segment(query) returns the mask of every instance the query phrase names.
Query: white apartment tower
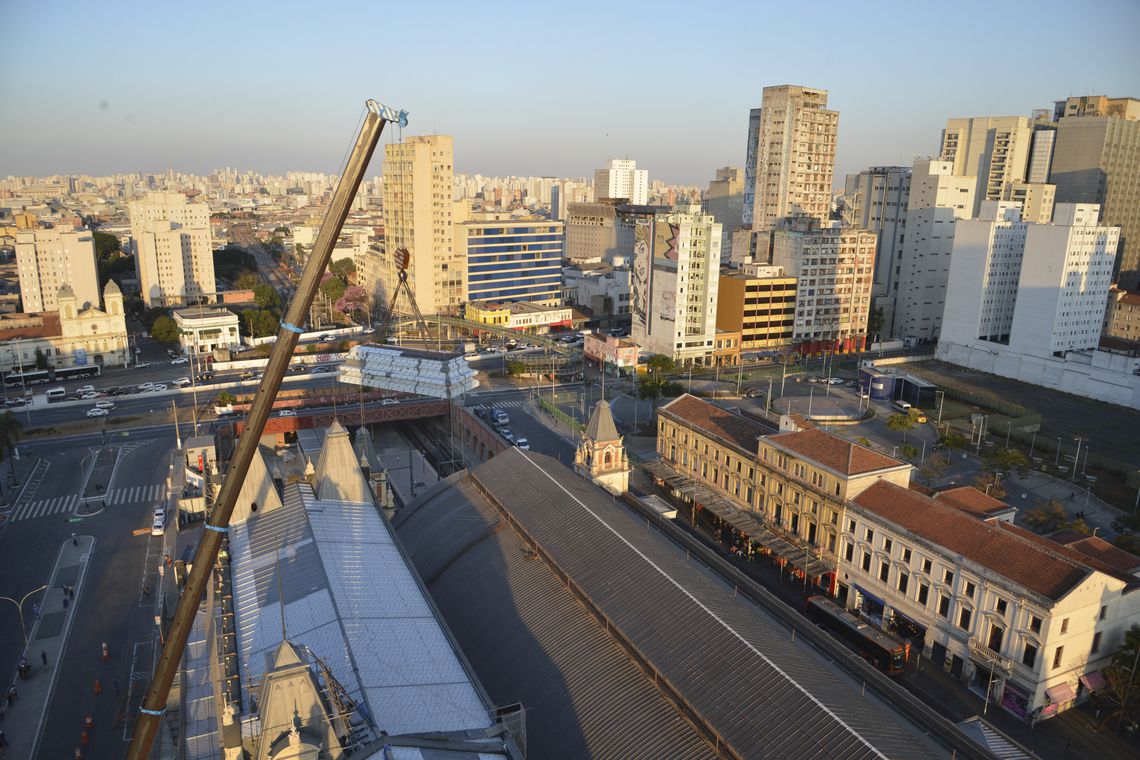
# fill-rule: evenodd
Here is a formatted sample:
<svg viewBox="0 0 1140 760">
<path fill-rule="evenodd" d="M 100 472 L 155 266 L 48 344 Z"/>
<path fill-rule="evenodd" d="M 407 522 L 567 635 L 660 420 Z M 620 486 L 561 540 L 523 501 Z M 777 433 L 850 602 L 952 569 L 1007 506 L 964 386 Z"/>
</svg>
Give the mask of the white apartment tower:
<svg viewBox="0 0 1140 760">
<path fill-rule="evenodd" d="M 927 341 L 935 340 L 940 333 L 956 223 L 971 216 L 976 185 L 974 178 L 954 175 L 953 163 L 932 159 L 915 160 L 912 172 L 906 215 L 906 232 L 899 254 L 896 277 L 892 283 L 893 316 L 889 319 L 892 336 Z"/>
<path fill-rule="evenodd" d="M 627 159 L 611 159 L 604 168 L 595 171 L 594 188 L 594 196 L 598 201 L 605 198 L 614 199 L 625 198 L 630 204 L 643 205 L 648 203 L 648 171 L 636 169 L 636 161 Z"/>
<path fill-rule="evenodd" d="M 828 91 L 790 85 L 764 87 L 761 108 L 750 111 L 746 160 L 743 223 L 755 230 L 772 230 L 779 219 L 791 216 L 809 216 L 826 221 L 830 212 L 839 113 L 826 109 Z"/>
<path fill-rule="evenodd" d="M 798 279 L 793 340 L 801 354 L 813 355 L 828 352 L 847 352 L 864 350 L 867 342 L 867 323 L 871 301 L 873 273 L 877 238 L 876 232 L 848 227 L 832 226 L 821 228 L 814 222 L 803 229 L 778 229 L 774 236 L 771 265 L 783 267 L 786 273 Z"/>
<path fill-rule="evenodd" d="M 458 314 L 464 298 L 465 254 L 455 243 L 453 137 L 440 135 L 406 137 L 403 142 L 386 144 L 383 171 L 383 216 L 385 228 L 382 287 L 376 295 L 387 300 L 395 288 L 398 275 L 395 265 L 395 252 L 402 247 L 409 251 L 408 280 L 422 314 Z M 408 303 L 397 309 L 410 312 Z"/>
<path fill-rule="evenodd" d="M 1008 344 L 1012 352 L 1041 357 L 1097 348 L 1099 342 L 1120 232 L 1119 228 L 1099 225 L 1097 204 L 1058 204 L 1051 224 L 1035 224 L 1022 221 L 1018 204 L 1003 202 L 985 202 L 979 219 L 958 221 L 943 328 L 944 342 L 966 345 L 978 340 Z"/>
<path fill-rule="evenodd" d="M 881 309 L 884 321 L 878 332 L 884 337 L 891 334 L 894 303 L 898 285 L 899 260 L 905 236 L 912 167 L 889 166 L 869 168 L 856 175 L 847 175 L 844 194 L 844 221 L 852 226 L 876 232 L 878 236 L 872 292 L 873 299 L 872 310 Z"/>
<path fill-rule="evenodd" d="M 652 217 L 641 217 L 636 220 L 631 289 L 632 340 L 645 350 L 684 362 L 708 363 L 714 350 L 722 227 L 711 215 L 701 213 L 698 206 L 688 206 Z"/>
<path fill-rule="evenodd" d="M 151 193 L 143 199 L 129 203 L 130 222 L 136 259 L 135 264 L 144 303 L 149 307 L 178 306 L 215 296 L 216 291 L 210 229 L 210 211 L 207 203 L 190 203 L 182 193 Z"/>
<path fill-rule="evenodd" d="M 81 309 L 85 303 L 98 307 L 100 294 L 93 236 L 88 230 L 48 229 L 21 230 L 16 233 L 16 259 L 23 312 L 43 312 L 58 311 L 58 291 L 64 284 L 70 285 Z"/>
<path fill-rule="evenodd" d="M 949 119 L 942 135 L 940 158 L 953 164 L 953 174 L 960 177 L 974 177 L 976 182 L 975 205 L 969 216 L 976 216 L 982 202 L 986 200 L 1000 200 L 1005 183 L 1025 181 L 1033 134 L 1031 122 L 1027 117 L 978 117 Z"/>
<path fill-rule="evenodd" d="M 743 216 L 744 182 L 744 171 L 738 167 L 723 167 L 716 170 L 716 178 L 710 182 L 704 205 L 705 211 L 713 216 L 723 228 L 722 241 L 731 241 L 733 232 L 742 225 Z M 722 244 L 722 263 L 726 263 L 731 252 L 731 245 Z"/>
</svg>

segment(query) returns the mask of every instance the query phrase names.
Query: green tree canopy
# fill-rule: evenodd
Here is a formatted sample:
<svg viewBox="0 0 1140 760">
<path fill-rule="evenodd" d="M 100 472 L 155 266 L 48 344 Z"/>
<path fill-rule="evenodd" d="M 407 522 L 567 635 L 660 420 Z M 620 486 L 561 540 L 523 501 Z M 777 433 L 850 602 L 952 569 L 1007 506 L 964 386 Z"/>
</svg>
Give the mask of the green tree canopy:
<svg viewBox="0 0 1140 760">
<path fill-rule="evenodd" d="M 649 371 L 658 375 L 667 375 L 676 371 L 676 364 L 671 357 L 659 354 L 655 354 L 647 360 L 646 365 Z"/>
<path fill-rule="evenodd" d="M 1111 726 L 1118 729 L 1122 725 L 1133 725 L 1140 721 L 1140 656 L 1140 625 L 1134 624 L 1125 634 L 1123 644 L 1113 657 L 1112 664 L 1101 670 L 1105 680 L 1105 686 L 1093 693 L 1093 699 L 1104 716 L 1099 729 Z"/>
<path fill-rule="evenodd" d="M 329 271 L 342 280 L 347 283 L 351 282 L 357 270 L 355 264 L 351 258 L 343 258 L 332 262 L 329 266 Z"/>
<path fill-rule="evenodd" d="M 179 337 L 179 331 L 177 325 L 173 319 L 165 314 L 157 317 L 151 326 L 150 330 L 152 338 L 158 342 L 163 344 L 170 345 L 177 344 Z"/>
<path fill-rule="evenodd" d="M 23 426 L 11 411 L 2 411 L 0 415 L 0 463 L 13 454 L 22 434 Z"/>
<path fill-rule="evenodd" d="M 276 290 L 270 285 L 263 283 L 258 283 L 252 287 L 255 296 L 255 300 L 259 309 L 272 309 L 280 306 L 280 299 Z"/>
<path fill-rule="evenodd" d="M 1002 448 L 988 453 L 984 456 L 984 463 L 987 469 L 1007 472 L 1015 470 L 1022 473 L 1029 468 L 1029 459 L 1021 452 L 1013 448 L 1006 449 Z"/>
<path fill-rule="evenodd" d="M 93 242 L 97 260 L 100 263 L 107 262 L 119 256 L 121 252 L 121 244 L 119 238 L 114 235 L 97 231 L 93 231 Z"/>
<path fill-rule="evenodd" d="M 1040 533 L 1050 533 L 1063 529 L 1069 529 L 1085 534 L 1090 532 L 1088 526 L 1083 520 L 1071 517 L 1068 512 L 1060 502 L 1055 499 L 1051 499 L 1039 506 L 1025 512 L 1024 521 L 1029 528 Z"/>
<path fill-rule="evenodd" d="M 906 432 L 910 430 L 914 427 L 914 419 L 908 414 L 895 413 L 888 417 L 885 423 L 888 430 L 902 433 L 904 442 L 906 441 Z"/>
</svg>

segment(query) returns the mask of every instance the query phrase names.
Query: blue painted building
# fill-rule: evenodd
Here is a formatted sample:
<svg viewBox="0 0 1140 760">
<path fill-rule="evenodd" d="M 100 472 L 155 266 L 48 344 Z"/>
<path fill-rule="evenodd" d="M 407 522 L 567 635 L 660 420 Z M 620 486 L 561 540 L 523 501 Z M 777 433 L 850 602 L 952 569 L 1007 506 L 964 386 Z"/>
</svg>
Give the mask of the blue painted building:
<svg viewBox="0 0 1140 760">
<path fill-rule="evenodd" d="M 466 301 L 527 302 L 553 305 L 561 303 L 563 235 L 563 223 L 539 218 L 512 219 L 502 214 L 493 214 L 462 223 L 461 227 L 466 247 Z"/>
</svg>

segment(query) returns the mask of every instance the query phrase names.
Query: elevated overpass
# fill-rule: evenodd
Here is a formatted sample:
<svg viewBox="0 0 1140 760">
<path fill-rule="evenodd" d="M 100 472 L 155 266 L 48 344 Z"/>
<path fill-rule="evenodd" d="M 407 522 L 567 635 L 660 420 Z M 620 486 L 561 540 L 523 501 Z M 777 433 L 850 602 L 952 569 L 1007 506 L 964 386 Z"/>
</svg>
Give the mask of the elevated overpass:
<svg viewBox="0 0 1140 760">
<path fill-rule="evenodd" d="M 346 425 L 353 425 L 403 421 L 448 415 L 450 401 L 443 399 L 429 399 L 410 399 L 393 405 L 370 404 L 365 406 L 348 404 L 336 408 L 324 407 L 313 409 L 296 409 L 296 416 L 274 416 L 267 419 L 264 430 L 265 434 L 283 434 L 304 429 L 328 427 L 334 418 Z M 235 432 L 239 435 L 245 430 L 245 420 L 235 422 Z"/>
</svg>

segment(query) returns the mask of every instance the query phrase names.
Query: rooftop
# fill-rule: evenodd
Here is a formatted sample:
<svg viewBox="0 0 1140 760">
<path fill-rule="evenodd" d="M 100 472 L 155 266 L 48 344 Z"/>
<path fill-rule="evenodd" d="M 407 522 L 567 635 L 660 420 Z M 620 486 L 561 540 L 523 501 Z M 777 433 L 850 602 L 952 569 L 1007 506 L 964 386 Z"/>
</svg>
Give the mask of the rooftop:
<svg viewBox="0 0 1140 760">
<path fill-rule="evenodd" d="M 934 498 L 941 500 L 968 513 L 984 517 L 991 517 L 1016 509 L 1010 505 L 983 492 L 972 486 L 961 486 L 934 493 Z"/>
<path fill-rule="evenodd" d="M 227 309 L 201 306 L 176 310 L 172 313 L 176 319 L 189 320 L 223 318 L 231 317 L 236 320 L 238 316 Z"/>
<path fill-rule="evenodd" d="M 688 394 L 684 394 L 660 408 L 660 412 L 692 427 L 711 434 L 751 455 L 756 454 L 758 438 L 775 433 L 775 428 L 733 413 L 707 401 Z"/>
<path fill-rule="evenodd" d="M 767 436 L 766 440 L 770 444 L 811 460 L 832 470 L 850 476 L 882 470 L 909 466 L 904 462 L 887 456 L 819 429 L 810 429 Z"/>
<path fill-rule="evenodd" d="M 1054 601 L 1059 600 L 1088 577 L 1092 570 L 1088 566 L 1068 558 L 1025 536 L 1026 532 L 1002 522 L 981 521 L 957 507 L 883 480 L 879 480 L 852 499 L 852 503 L 954 554 L 960 555 L 1022 587 Z"/>
</svg>

